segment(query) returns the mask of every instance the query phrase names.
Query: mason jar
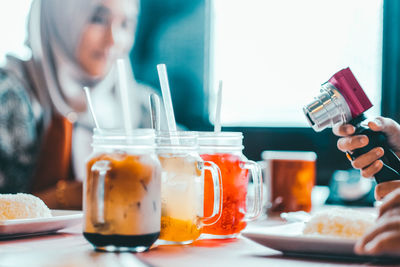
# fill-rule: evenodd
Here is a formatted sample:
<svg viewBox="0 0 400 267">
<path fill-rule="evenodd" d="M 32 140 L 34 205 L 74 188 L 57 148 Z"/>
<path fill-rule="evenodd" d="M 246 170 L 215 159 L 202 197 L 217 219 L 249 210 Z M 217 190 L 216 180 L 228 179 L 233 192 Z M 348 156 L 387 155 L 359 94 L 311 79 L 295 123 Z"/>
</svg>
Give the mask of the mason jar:
<svg viewBox="0 0 400 267">
<path fill-rule="evenodd" d="M 218 168 L 214 163 L 205 161 L 199 156 L 198 151 L 197 134 L 194 132 L 161 132 L 157 134 L 157 152 L 162 168 L 162 182 L 161 189 L 162 207 L 160 240 L 162 240 L 162 244 L 187 244 L 192 242 L 197 239 L 200 235 L 204 226 L 211 223 L 220 215 L 221 206 L 220 195 L 220 190 L 221 182 Z M 211 213 L 209 217 L 204 217 L 203 213 L 204 191 L 204 177 L 205 171 L 209 171 L 210 182 L 214 190 L 212 192 L 215 199 Z"/>
<path fill-rule="evenodd" d="M 213 162 L 219 167 L 222 177 L 222 194 L 223 204 L 222 213 L 220 218 L 215 224 L 204 227 L 203 232 L 206 235 L 210 235 L 214 238 L 229 238 L 236 237 L 246 226 L 248 221 L 256 219 L 261 214 L 262 208 L 262 189 L 263 191 L 261 169 L 257 163 L 247 159 L 242 152 L 244 147 L 242 143 L 243 135 L 241 132 L 198 132 L 199 151 L 200 155 L 204 160 Z M 204 197 L 205 201 L 204 210 L 205 215 L 210 214 L 211 212 L 213 200 L 212 185 L 210 178 L 206 175 L 205 180 Z M 249 172 L 252 178 L 254 191 L 252 199 L 248 199 Z M 249 212 L 247 210 L 247 202 L 252 202 L 253 204 Z"/>
<path fill-rule="evenodd" d="M 136 129 L 127 134 L 123 131 L 115 130 L 103 130 L 95 129 L 92 142 L 93 151 L 86 164 L 87 174 L 84 183 L 83 211 L 84 215 L 83 235 L 97 250 L 114 251 L 128 251 L 141 252 L 149 249 L 159 236 L 160 230 L 161 206 L 161 166 L 155 152 L 155 132 L 151 129 Z"/>
</svg>

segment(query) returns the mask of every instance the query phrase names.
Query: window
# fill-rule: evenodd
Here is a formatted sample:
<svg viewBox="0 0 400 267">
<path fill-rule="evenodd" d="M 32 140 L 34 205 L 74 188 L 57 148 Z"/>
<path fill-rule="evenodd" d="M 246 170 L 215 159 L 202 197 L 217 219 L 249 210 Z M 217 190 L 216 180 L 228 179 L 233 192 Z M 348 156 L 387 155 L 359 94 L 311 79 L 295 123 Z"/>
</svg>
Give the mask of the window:
<svg viewBox="0 0 400 267">
<path fill-rule="evenodd" d="M 222 103 L 221 122 L 223 126 L 301 127 L 308 126 L 301 107 L 310 102 L 319 92 L 320 85 L 331 77 L 334 73 L 349 65 L 374 106 L 368 113 L 372 115 L 380 115 L 381 89 L 381 81 L 383 1 L 345 0 L 211 0 L 211 21 L 210 76 L 210 121 L 214 121 L 218 80 L 222 79 L 224 85 Z"/>
<path fill-rule="evenodd" d="M 2 34 L 0 45 L 0 63 L 4 63 L 5 54 L 9 52 L 22 56 L 26 56 L 27 51 L 24 48 L 24 42 L 26 34 L 26 19 L 29 11 L 30 5 L 32 0 L 15 0 L 11 1 L 2 1 L 0 4 L 0 31 Z"/>
</svg>

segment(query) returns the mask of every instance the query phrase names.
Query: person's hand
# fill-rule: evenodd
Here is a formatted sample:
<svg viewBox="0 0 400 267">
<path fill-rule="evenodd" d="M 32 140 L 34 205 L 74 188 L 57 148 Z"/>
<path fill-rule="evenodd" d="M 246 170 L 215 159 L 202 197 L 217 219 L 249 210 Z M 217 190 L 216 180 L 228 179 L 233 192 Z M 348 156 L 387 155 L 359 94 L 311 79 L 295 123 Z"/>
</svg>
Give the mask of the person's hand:
<svg viewBox="0 0 400 267">
<path fill-rule="evenodd" d="M 366 146 L 369 141 L 368 137 L 364 135 L 358 135 L 352 136 L 355 131 L 355 127 L 349 124 L 336 126 L 332 129 L 334 134 L 341 137 L 338 141 L 337 144 L 338 149 L 344 152 L 351 151 Z M 382 147 L 375 147 L 366 153 L 358 157 L 352 161 L 353 168 L 360 169 L 362 177 L 371 177 L 381 170 L 383 163 L 380 159 L 383 155 L 384 151 Z M 374 131 L 380 131 L 386 134 L 389 145 L 394 152 L 400 152 L 400 125 L 388 118 L 378 117 L 368 123 L 369 128 Z"/>
<path fill-rule="evenodd" d="M 393 180 L 395 181 L 390 181 L 381 183 L 376 185 L 375 188 L 375 199 L 377 200 L 381 200 L 387 195 L 398 188 L 400 188 L 400 180 Z"/>
<path fill-rule="evenodd" d="M 356 244 L 354 249 L 357 254 L 370 255 L 379 255 L 400 256 L 400 187 L 387 195 L 379 209 L 379 215 L 376 226 L 363 236 Z"/>
</svg>

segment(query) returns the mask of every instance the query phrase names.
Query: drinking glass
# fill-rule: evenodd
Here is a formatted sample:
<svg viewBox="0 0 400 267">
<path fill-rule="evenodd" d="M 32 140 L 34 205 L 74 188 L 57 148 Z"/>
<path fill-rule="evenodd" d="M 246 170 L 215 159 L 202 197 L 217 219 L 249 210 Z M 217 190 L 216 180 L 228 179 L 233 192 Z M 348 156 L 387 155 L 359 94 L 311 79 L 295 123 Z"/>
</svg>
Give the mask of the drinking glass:
<svg viewBox="0 0 400 267">
<path fill-rule="evenodd" d="M 159 238 L 161 211 L 161 167 L 155 152 L 155 135 L 154 130 L 148 129 L 134 130 L 128 135 L 120 131 L 101 130 L 95 129 L 93 139 L 93 151 L 87 163 L 87 174 L 84 184 L 83 209 L 84 217 L 83 235 L 97 250 L 114 251 L 128 251 L 139 252 L 147 250 Z"/>
<path fill-rule="evenodd" d="M 306 211 L 307 212 L 311 211 L 312 205 L 312 190 L 315 184 L 316 170 L 316 154 L 311 151 L 263 151 L 262 154 L 266 183 L 268 190 L 267 213 L 272 215 L 284 212 Z"/>
<path fill-rule="evenodd" d="M 223 205 L 221 217 L 215 224 L 204 227 L 203 233 L 209 235 L 215 238 L 229 238 L 236 237 L 246 226 L 248 221 L 254 220 L 261 214 L 262 206 L 262 181 L 261 170 L 256 162 L 248 160 L 242 153 L 243 147 L 242 143 L 243 135 L 241 132 L 198 132 L 199 136 L 199 150 L 201 157 L 205 160 L 214 162 L 219 168 L 221 172 L 223 188 L 222 186 Z M 205 200 L 204 213 L 209 214 L 214 200 L 212 192 L 213 186 L 209 177 L 206 174 L 204 196 Z M 254 187 L 254 195 L 253 204 L 251 211 L 247 212 L 247 202 L 249 175 L 250 171 Z"/>
<path fill-rule="evenodd" d="M 220 195 L 221 179 L 218 168 L 214 163 L 202 160 L 198 153 L 197 134 L 194 132 L 162 132 L 157 134 L 157 152 L 162 168 L 162 181 L 161 192 L 162 204 L 161 227 L 160 239 L 164 241 L 160 244 L 189 244 L 199 237 L 204 226 L 214 223 L 220 215 L 221 206 Z M 209 217 L 204 217 L 203 213 L 204 191 L 204 177 L 205 171 L 208 171 L 210 178 L 211 193 L 215 199 L 212 205 L 212 210 Z"/>
</svg>

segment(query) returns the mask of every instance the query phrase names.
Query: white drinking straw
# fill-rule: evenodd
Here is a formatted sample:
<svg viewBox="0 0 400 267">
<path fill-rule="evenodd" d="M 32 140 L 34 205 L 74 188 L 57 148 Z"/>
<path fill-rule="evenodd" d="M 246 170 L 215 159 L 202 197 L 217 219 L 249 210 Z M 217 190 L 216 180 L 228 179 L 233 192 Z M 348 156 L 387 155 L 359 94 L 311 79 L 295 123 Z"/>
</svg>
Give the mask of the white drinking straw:
<svg viewBox="0 0 400 267">
<path fill-rule="evenodd" d="M 96 128 L 100 130 L 99 124 L 96 118 L 94 111 L 93 106 L 90 95 L 90 91 L 88 87 L 84 87 L 84 89 L 86 97 L 87 103 L 89 107 L 90 112 L 95 123 Z"/>
<path fill-rule="evenodd" d="M 131 133 L 133 128 L 132 127 L 132 121 L 131 114 L 129 106 L 129 97 L 127 85 L 127 76 L 125 63 L 123 59 L 118 59 L 117 61 L 118 77 L 118 83 L 123 112 L 124 127 L 127 134 Z"/>
<path fill-rule="evenodd" d="M 160 82 L 162 93 L 163 100 L 164 104 L 169 132 L 176 132 L 176 125 L 173 108 L 168 80 L 167 71 L 165 64 L 158 64 L 157 67 Z"/>
<path fill-rule="evenodd" d="M 221 79 L 219 82 L 219 87 L 217 97 L 216 113 L 215 120 L 214 128 L 214 132 L 221 132 L 221 112 L 222 94 L 222 89 L 223 83 Z"/>
</svg>

